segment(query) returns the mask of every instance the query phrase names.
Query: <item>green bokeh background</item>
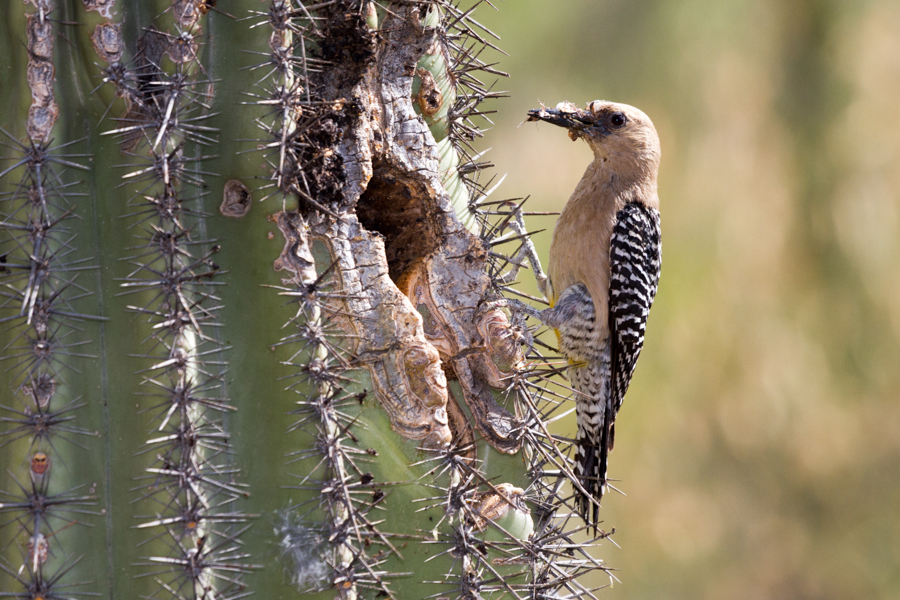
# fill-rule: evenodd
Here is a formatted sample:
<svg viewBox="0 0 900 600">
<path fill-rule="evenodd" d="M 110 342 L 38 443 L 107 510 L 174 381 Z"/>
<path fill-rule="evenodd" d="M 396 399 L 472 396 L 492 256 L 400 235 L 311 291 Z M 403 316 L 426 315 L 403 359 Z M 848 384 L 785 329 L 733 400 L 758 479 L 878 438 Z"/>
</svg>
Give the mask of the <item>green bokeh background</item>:
<svg viewBox="0 0 900 600">
<path fill-rule="evenodd" d="M 509 173 L 497 197 L 531 196 L 531 210 L 560 210 L 590 159 L 589 149 L 550 125 L 523 122 L 527 109 L 568 99 L 580 105 L 599 97 L 641 107 L 656 122 L 663 148 L 660 182 L 663 224 L 663 274 L 642 357 L 619 419 L 610 473 L 628 497 L 613 494 L 604 500 L 604 528 L 615 527 L 617 544 L 599 549 L 621 580 L 601 595 L 610 599 L 883 599 L 900 597 L 900 344 L 900 214 L 900 3 L 890 0 L 566 0 L 511 0 L 481 11 L 477 18 L 497 33 L 508 56 L 494 58 L 512 77 L 498 83 L 511 97 L 496 103 L 495 125 L 482 143 L 500 173 Z M 532 217 L 531 229 L 552 228 L 553 218 Z M 545 261 L 551 230 L 535 237 Z"/>
</svg>

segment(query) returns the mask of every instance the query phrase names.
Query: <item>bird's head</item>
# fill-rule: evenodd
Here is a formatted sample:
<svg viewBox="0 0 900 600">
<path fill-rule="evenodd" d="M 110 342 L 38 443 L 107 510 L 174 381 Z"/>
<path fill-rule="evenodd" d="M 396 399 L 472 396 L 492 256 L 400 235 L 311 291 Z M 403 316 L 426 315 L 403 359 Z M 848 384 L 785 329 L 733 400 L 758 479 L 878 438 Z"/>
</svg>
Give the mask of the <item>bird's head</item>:
<svg viewBox="0 0 900 600">
<path fill-rule="evenodd" d="M 566 128 L 571 139 L 584 139 L 592 149 L 597 159 L 609 163 L 612 168 L 629 170 L 635 168 L 655 177 L 660 157 L 660 145 L 656 129 L 648 116 L 637 108 L 624 104 L 596 100 L 589 103 L 585 110 L 567 102 L 560 103 L 556 108 L 531 109 L 528 113 L 528 121 L 543 121 Z"/>
</svg>

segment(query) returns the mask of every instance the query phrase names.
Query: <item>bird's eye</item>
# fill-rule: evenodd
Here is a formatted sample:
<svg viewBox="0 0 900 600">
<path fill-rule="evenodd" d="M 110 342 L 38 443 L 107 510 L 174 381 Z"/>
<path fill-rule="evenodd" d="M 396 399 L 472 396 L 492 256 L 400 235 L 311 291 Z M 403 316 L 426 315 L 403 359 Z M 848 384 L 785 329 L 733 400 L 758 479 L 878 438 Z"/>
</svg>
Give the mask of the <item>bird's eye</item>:
<svg viewBox="0 0 900 600">
<path fill-rule="evenodd" d="M 618 128 L 624 126 L 627 121 L 626 117 L 620 112 L 615 112 L 610 115 L 609 121 L 612 126 Z"/>
</svg>

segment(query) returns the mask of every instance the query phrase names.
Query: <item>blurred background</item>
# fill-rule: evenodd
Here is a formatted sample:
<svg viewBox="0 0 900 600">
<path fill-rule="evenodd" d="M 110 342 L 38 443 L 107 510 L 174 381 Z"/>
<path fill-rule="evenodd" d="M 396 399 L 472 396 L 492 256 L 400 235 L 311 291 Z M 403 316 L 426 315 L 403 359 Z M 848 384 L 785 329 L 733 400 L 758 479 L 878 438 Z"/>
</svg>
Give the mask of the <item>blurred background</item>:
<svg viewBox="0 0 900 600">
<path fill-rule="evenodd" d="M 880 0 L 508 0 L 496 12 L 483 5 L 475 16 L 502 38 L 498 67 L 512 76 L 498 83 L 511 97 L 494 103 L 495 124 L 481 143 L 501 174 L 509 174 L 496 197 L 531 196 L 530 210 L 560 210 L 592 156 L 584 142 L 572 143 L 560 128 L 524 121 L 527 109 L 568 100 L 581 106 L 597 97 L 637 105 L 655 121 L 663 146 L 660 186 L 663 224 L 663 275 L 640 363 L 617 424 L 617 440 L 610 471 L 628 497 L 612 493 L 604 501 L 604 529 L 616 528 L 617 548 L 607 543 L 600 552 L 621 580 L 601 595 L 612 600 L 661 599 L 900 599 L 900 267 L 900 1 Z M 531 229 L 549 228 L 535 238 L 546 261 L 554 218 L 532 218 Z"/>
</svg>

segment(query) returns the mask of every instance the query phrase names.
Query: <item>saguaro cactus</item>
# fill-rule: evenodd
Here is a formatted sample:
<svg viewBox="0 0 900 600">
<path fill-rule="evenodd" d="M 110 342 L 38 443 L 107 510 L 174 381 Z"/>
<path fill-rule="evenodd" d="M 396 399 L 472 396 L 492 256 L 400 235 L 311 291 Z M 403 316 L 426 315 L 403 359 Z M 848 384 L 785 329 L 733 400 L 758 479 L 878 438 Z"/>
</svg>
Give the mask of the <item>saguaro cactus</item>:
<svg viewBox="0 0 900 600">
<path fill-rule="evenodd" d="M 549 432 L 548 420 L 564 411 L 565 383 L 551 381 L 555 366 L 531 347 L 531 334 L 491 302 L 510 287 L 529 247 L 519 202 L 488 199 L 478 155 L 471 148 L 485 100 L 495 96 L 476 73 L 500 75 L 480 59 L 491 37 L 457 2 L 244 0 L 217 7 L 213 0 L 31 0 L 32 10 L 5 4 L 2 100 L 6 118 L 0 234 L 2 347 L 0 517 L 0 595 L 31 599 L 99 596 L 162 598 L 317 597 L 363 598 L 594 597 L 582 575 L 605 568 L 589 551 L 593 543 L 571 510 L 570 441 Z"/>
</svg>

